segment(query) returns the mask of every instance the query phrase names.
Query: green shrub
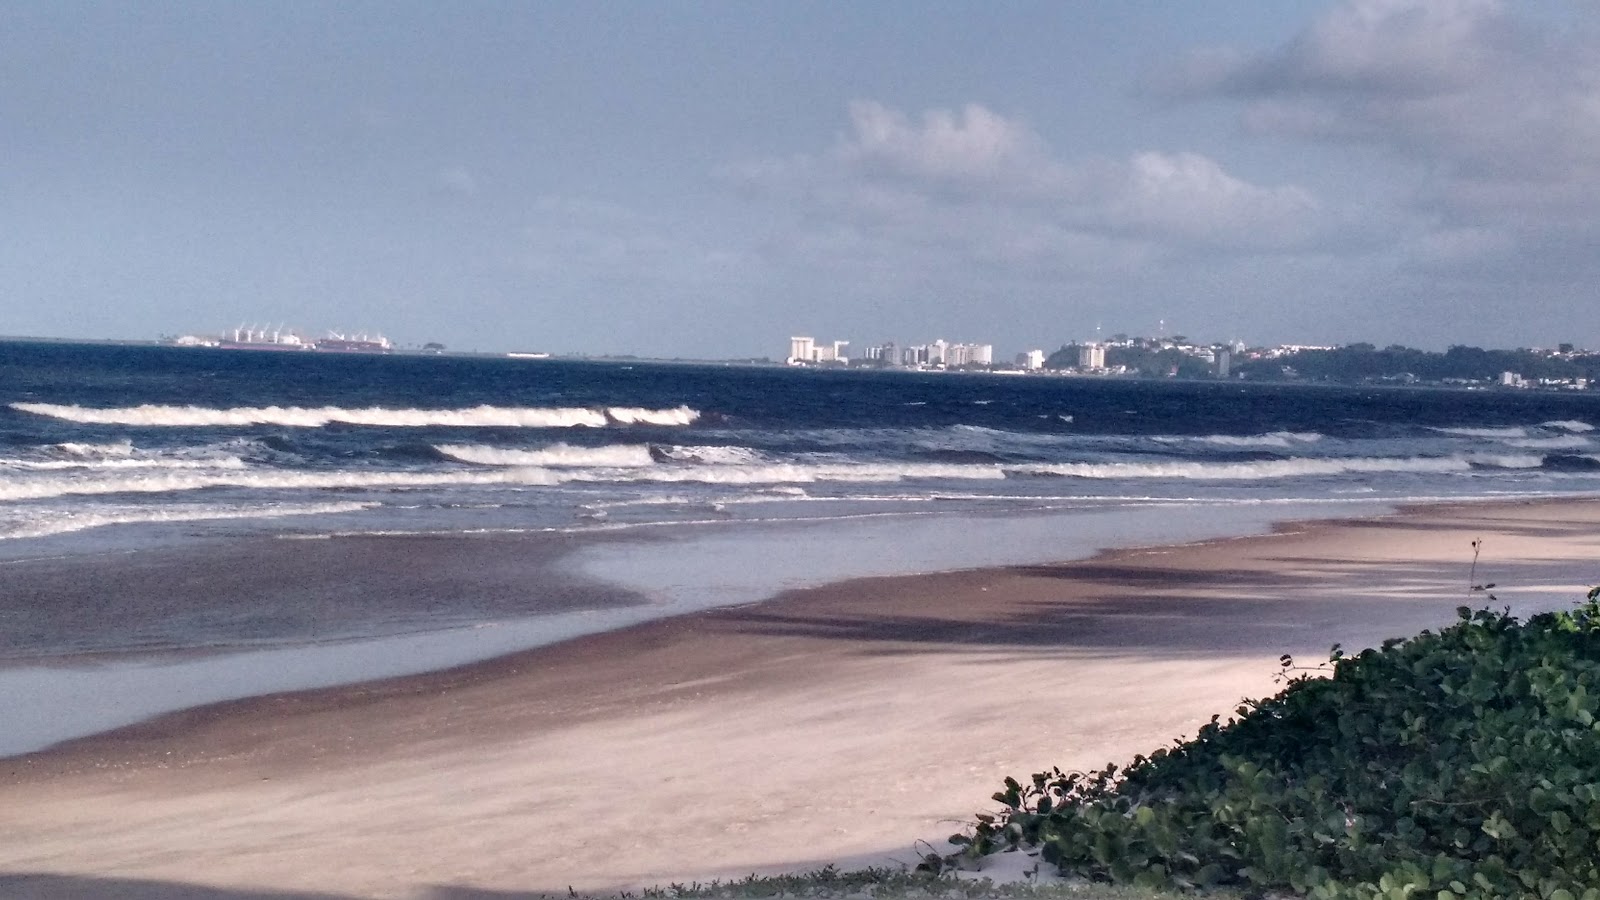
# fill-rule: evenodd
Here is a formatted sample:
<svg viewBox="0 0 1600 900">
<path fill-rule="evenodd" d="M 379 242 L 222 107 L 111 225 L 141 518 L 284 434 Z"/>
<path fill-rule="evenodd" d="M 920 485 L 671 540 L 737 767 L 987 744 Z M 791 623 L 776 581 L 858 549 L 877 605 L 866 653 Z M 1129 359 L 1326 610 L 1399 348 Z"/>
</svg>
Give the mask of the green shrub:
<svg viewBox="0 0 1600 900">
<path fill-rule="evenodd" d="M 1233 720 L 1214 718 L 1193 740 L 1093 773 L 1042 772 L 1025 784 L 1010 778 L 995 798 L 1004 808 L 953 839 L 969 857 L 1027 845 L 1069 874 L 1148 887 L 1241 886 L 1248 890 L 1292 890 L 1320 898 L 1600 900 L 1600 588 L 1574 611 L 1536 615 L 1524 623 L 1506 613 L 1461 608 L 1459 623 L 1345 658 L 1335 649 L 1326 677 L 1297 676 L 1274 698 L 1244 703 Z"/>
</svg>

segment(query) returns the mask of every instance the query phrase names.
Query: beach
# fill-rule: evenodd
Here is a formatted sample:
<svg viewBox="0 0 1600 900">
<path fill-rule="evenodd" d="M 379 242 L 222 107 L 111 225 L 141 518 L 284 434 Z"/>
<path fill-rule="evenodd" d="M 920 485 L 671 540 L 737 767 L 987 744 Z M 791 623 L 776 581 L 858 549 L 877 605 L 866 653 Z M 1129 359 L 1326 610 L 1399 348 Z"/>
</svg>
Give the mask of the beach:
<svg viewBox="0 0 1600 900">
<path fill-rule="evenodd" d="M 1453 621 L 1458 605 L 1491 603 L 1469 584 L 1495 582 L 1493 604 L 1522 613 L 1570 605 L 1600 579 L 1600 502 L 1562 501 L 1417 507 L 1379 518 L 1282 525 L 1269 535 L 1112 551 L 1084 561 L 854 580 L 785 594 L 768 602 L 657 620 L 445 671 L 208 705 L 0 762 L 0 894 L 19 898 L 160 896 L 457 898 L 604 890 L 822 867 L 909 863 L 983 809 L 1002 779 L 1052 767 L 1090 769 L 1168 744 L 1249 698 L 1276 692 L 1280 653 L 1314 665 L 1336 641 L 1351 649 Z M 1483 541 L 1474 576 L 1472 540 Z"/>
</svg>

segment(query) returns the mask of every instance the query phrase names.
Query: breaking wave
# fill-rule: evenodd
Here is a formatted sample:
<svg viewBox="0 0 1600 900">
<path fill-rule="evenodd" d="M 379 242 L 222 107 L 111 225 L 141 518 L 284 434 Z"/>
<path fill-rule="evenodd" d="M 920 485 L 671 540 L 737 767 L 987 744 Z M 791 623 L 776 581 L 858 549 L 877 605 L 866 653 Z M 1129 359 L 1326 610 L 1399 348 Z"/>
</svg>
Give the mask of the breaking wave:
<svg viewBox="0 0 1600 900">
<path fill-rule="evenodd" d="M 766 461 L 760 452 L 749 448 L 737 446 L 714 446 L 652 446 L 650 450 L 652 458 L 660 462 L 683 463 L 698 463 L 712 465 L 745 465 L 756 464 Z"/>
<path fill-rule="evenodd" d="M 1542 467 L 1557 472 L 1589 472 L 1600 471 L 1600 455 L 1591 454 L 1573 455 L 1558 455 L 1547 457 Z"/>
<path fill-rule="evenodd" d="M 731 484 L 735 485 L 796 484 L 819 482 L 850 482 L 859 483 L 892 482 L 910 479 L 942 479 L 997 480 L 1006 477 L 1005 472 L 997 466 L 919 464 L 865 464 L 839 463 L 833 464 L 693 465 L 689 466 L 659 466 L 625 472 L 581 471 L 562 473 L 563 481 L 624 481 L 675 483 Z"/>
<path fill-rule="evenodd" d="M 1262 447 L 1287 448 L 1297 444 L 1313 443 L 1321 440 L 1324 435 L 1314 432 L 1293 432 L 1281 431 L 1265 434 L 1244 436 L 1224 435 L 1210 435 L 1196 438 L 1197 442 L 1226 447 Z"/>
<path fill-rule="evenodd" d="M 246 464 L 236 456 L 216 459 L 140 458 L 30 460 L 26 459 L 0 459 L 0 470 L 61 471 L 167 469 L 175 470 L 244 469 Z"/>
<path fill-rule="evenodd" d="M 351 502 L 318 504 L 290 504 L 251 509 L 224 507 L 132 507 L 53 515 L 46 521 L 22 522 L 10 527 L 0 525 L 0 539 L 34 538 L 80 531 L 112 525 L 167 523 L 270 518 L 322 515 L 365 511 L 377 507 L 377 502 Z"/>
<path fill-rule="evenodd" d="M 427 487 L 488 485 L 529 486 L 558 484 L 560 480 L 547 470 L 532 467 L 508 468 L 466 472 L 312 472 L 260 471 L 145 474 L 91 480 L 80 478 L 28 478 L 0 481 L 0 501 L 22 501 L 64 496 L 107 495 L 125 493 L 153 494 L 199 490 L 209 488 L 240 488 L 257 490 L 398 489 Z"/>
<path fill-rule="evenodd" d="M 1568 434 L 1549 437 L 1539 438 L 1509 439 L 1504 442 L 1509 446 L 1527 449 L 1552 449 L 1552 450 L 1585 448 L 1591 446 L 1590 439 L 1579 434 Z"/>
<path fill-rule="evenodd" d="M 1541 423 L 1540 427 L 1550 429 L 1564 430 L 1573 432 L 1584 433 L 1595 431 L 1595 426 L 1579 420 L 1558 420 Z"/>
<path fill-rule="evenodd" d="M 473 464 L 497 466 L 602 467 L 618 468 L 648 466 L 654 463 L 649 445 L 615 445 L 600 447 L 583 447 L 559 444 L 539 449 L 516 449 L 464 444 L 440 444 L 433 447 L 448 459 Z"/>
<path fill-rule="evenodd" d="M 1466 427 L 1439 427 L 1432 430 L 1442 433 L 1465 437 L 1470 437 L 1494 439 L 1515 439 L 1528 437 L 1527 429 L 1520 427 L 1486 428 Z"/>
<path fill-rule="evenodd" d="M 53 445 L 53 449 L 59 453 L 74 457 L 93 458 L 116 457 L 127 457 L 132 455 L 134 451 L 130 440 L 111 444 L 96 444 L 73 442 L 64 442 Z"/>
<path fill-rule="evenodd" d="M 619 424 L 645 424 L 665 426 L 682 426 L 691 424 L 700 417 L 700 413 L 686 406 L 681 406 L 662 410 L 621 407 L 609 407 L 604 411 L 610 419 Z"/>
<path fill-rule="evenodd" d="M 1379 473 L 1438 473 L 1467 472 L 1478 466 L 1502 468 L 1537 468 L 1545 462 L 1543 456 L 1489 456 L 1289 459 L 1234 463 L 1207 462 L 1038 464 L 1012 469 L 1020 474 L 1050 475 L 1099 479 L 1138 478 L 1170 478 L 1204 480 L 1255 480 Z"/>
<path fill-rule="evenodd" d="M 686 406 L 656 410 L 626 407 L 585 408 L 581 407 L 532 408 L 481 406 L 458 409 L 410 409 L 318 407 L 255 407 L 215 408 L 145 404 L 137 407 L 99 408 L 43 403 L 11 403 L 14 410 L 78 423 L 158 427 L 185 427 L 273 425 L 287 427 L 316 428 L 335 423 L 387 427 L 501 427 L 528 428 L 603 427 L 612 424 L 678 426 L 692 424 L 701 414 Z"/>
</svg>

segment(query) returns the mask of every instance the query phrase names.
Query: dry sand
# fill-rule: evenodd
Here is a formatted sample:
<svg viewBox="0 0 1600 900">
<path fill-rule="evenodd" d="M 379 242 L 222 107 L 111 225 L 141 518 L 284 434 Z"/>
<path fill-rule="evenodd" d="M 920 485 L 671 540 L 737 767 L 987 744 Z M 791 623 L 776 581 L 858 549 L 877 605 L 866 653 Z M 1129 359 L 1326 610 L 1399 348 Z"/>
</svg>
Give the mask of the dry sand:
<svg viewBox="0 0 1600 900">
<path fill-rule="evenodd" d="M 21 898 L 511 897 L 534 891 L 596 890 L 802 868 L 915 860 L 918 840 L 939 840 L 984 807 L 1001 779 L 1050 767 L 1091 768 L 1167 743 L 1248 697 L 1272 693 L 1280 652 L 1316 662 L 1336 640 L 1351 648 L 1449 622 L 1466 598 L 1472 539 L 1485 540 L 1478 581 L 1496 581 L 1499 600 L 1523 612 L 1569 604 L 1600 579 L 1600 502 L 1423 508 L 1383 519 L 1287 527 L 1271 536 L 1111 553 L 1080 563 L 855 581 L 791 594 L 763 604 L 660 621 L 439 674 L 205 707 L 0 764 L 0 897 Z"/>
</svg>

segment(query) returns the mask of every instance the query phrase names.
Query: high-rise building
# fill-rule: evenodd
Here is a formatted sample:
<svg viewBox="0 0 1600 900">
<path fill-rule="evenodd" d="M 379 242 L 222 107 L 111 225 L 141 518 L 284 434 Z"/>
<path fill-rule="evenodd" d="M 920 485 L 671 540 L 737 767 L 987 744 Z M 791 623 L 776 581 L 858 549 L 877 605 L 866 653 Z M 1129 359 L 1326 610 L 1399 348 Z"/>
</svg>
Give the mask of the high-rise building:
<svg viewBox="0 0 1600 900">
<path fill-rule="evenodd" d="M 796 336 L 791 338 L 790 350 L 788 360 L 790 364 L 815 362 L 815 343 L 813 337 Z"/>
<path fill-rule="evenodd" d="M 1105 369 L 1105 347 L 1097 342 L 1079 346 L 1078 361 L 1078 368 L 1083 369 Z"/>
</svg>

